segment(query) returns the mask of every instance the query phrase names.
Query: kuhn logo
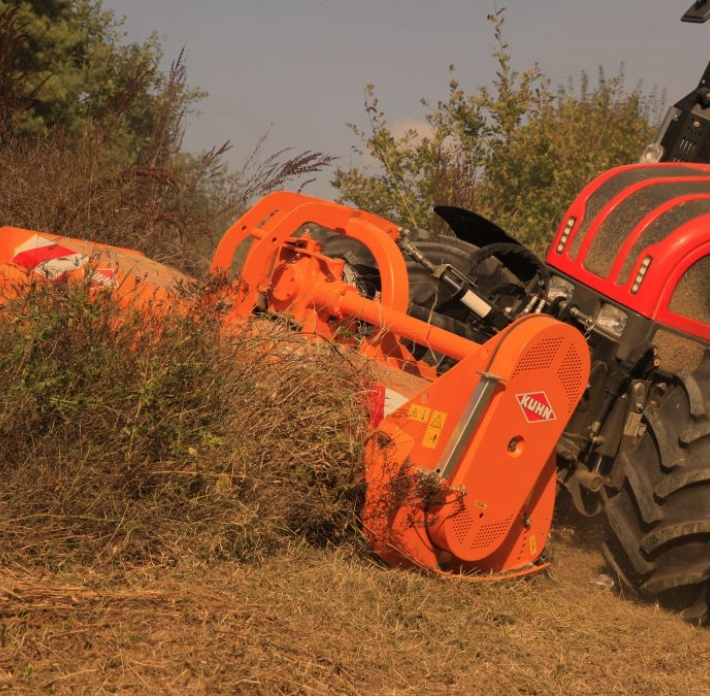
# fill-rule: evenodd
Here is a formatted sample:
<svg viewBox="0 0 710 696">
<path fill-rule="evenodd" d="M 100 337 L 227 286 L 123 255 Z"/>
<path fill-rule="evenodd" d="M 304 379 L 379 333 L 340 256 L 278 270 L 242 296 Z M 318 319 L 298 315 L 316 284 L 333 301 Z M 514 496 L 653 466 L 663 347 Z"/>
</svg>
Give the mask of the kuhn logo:
<svg viewBox="0 0 710 696">
<path fill-rule="evenodd" d="M 544 391 L 531 393 L 521 394 L 515 395 L 527 421 L 531 423 L 556 420 L 556 415 Z"/>
</svg>

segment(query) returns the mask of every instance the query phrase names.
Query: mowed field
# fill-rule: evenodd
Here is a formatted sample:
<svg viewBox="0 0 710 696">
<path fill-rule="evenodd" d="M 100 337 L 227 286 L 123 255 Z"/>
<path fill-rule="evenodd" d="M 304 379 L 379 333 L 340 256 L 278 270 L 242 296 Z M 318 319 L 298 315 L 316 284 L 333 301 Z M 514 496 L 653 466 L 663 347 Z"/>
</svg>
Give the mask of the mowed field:
<svg viewBox="0 0 710 696">
<path fill-rule="evenodd" d="M 126 568 L 106 574 L 82 567 L 66 574 L 45 574 L 9 564 L 0 570 L 0 689 L 7 693 L 102 694 L 292 694 L 315 695 L 485 694 L 489 696 L 519 694 L 622 694 L 627 695 L 710 694 L 710 631 L 691 626 L 654 606 L 641 604 L 595 581 L 605 570 L 598 544 L 599 526 L 576 527 L 558 520 L 548 552 L 554 564 L 548 575 L 502 583 L 450 582 L 385 567 L 348 547 L 317 549 L 300 544 L 260 563 Z"/>
</svg>

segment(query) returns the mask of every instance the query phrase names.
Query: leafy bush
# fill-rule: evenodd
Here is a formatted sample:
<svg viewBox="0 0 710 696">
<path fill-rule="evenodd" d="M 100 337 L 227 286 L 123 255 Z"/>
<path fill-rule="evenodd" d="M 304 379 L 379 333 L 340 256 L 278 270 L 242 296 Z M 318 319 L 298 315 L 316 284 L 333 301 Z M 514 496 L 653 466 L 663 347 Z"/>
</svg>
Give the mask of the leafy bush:
<svg viewBox="0 0 710 696">
<path fill-rule="evenodd" d="M 599 173 L 611 167 L 636 162 L 652 136 L 653 125 L 664 103 L 654 92 L 644 95 L 639 87 L 628 94 L 624 89 L 623 69 L 610 80 L 600 70 L 597 87 L 592 87 L 586 73 L 581 77 L 578 93 L 570 86 L 554 90 L 537 63 L 524 71 L 514 70 L 508 44 L 503 39 L 504 13 L 501 9 L 488 18 L 494 28 L 496 75 L 491 84 L 466 93 L 451 67 L 448 98 L 433 105 L 422 99 L 426 111 L 421 126 L 409 128 L 402 134 L 389 124 L 372 84 L 366 88 L 365 109 L 369 124 L 365 129 L 350 123 L 351 130 L 360 138 L 364 166 L 336 170 L 332 184 L 340 193 L 340 199 L 408 226 L 432 228 L 435 232 L 446 232 L 446 225 L 432 215 L 434 205 L 455 205 L 474 210 L 506 228 L 537 251 L 543 251 L 565 211 L 581 188 Z"/>
</svg>

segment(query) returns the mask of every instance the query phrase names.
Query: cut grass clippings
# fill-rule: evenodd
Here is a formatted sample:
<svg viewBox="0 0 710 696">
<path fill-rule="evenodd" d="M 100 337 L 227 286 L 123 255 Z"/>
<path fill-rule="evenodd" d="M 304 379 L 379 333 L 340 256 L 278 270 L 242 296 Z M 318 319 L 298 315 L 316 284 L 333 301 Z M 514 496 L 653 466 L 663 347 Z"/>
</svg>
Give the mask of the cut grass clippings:
<svg viewBox="0 0 710 696">
<path fill-rule="evenodd" d="M 548 695 L 615 694 L 631 696 L 666 694 L 709 694 L 710 634 L 651 606 L 635 604 L 589 582 L 602 564 L 599 553 L 579 547 L 573 538 L 562 535 L 555 543 L 556 566 L 550 575 L 510 583 L 475 585 L 440 580 L 382 567 L 348 551 L 296 546 L 258 564 L 227 562 L 214 566 L 197 565 L 184 569 L 145 568 L 103 573 L 86 567 L 71 574 L 36 575 L 16 568 L 5 568 L 0 575 L 3 646 L 0 661 L 0 687 L 18 693 L 92 694 L 133 693 L 382 695 L 425 694 Z"/>
</svg>

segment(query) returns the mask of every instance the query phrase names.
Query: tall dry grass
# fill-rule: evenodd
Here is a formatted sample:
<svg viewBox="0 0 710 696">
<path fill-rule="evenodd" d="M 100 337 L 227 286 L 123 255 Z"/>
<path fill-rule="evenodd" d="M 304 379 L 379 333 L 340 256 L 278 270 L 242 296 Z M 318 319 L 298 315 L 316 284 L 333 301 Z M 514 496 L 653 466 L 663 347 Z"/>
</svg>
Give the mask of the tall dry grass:
<svg viewBox="0 0 710 696">
<path fill-rule="evenodd" d="M 147 308 L 121 310 L 109 291 L 94 297 L 89 285 L 41 282 L 6 296 L 0 315 L 0 477 L 1 562 L 58 569 L 76 565 L 137 564 L 167 565 L 228 559 L 255 560 L 272 554 L 296 537 L 318 546 L 358 538 L 355 515 L 362 492 L 360 470 L 364 425 L 361 374 L 347 359 L 327 346 L 310 346 L 278 324 L 264 321 L 256 332 L 252 323 L 224 337 L 218 309 L 201 300 L 210 287 L 184 290 L 180 311 L 160 316 Z"/>
</svg>

